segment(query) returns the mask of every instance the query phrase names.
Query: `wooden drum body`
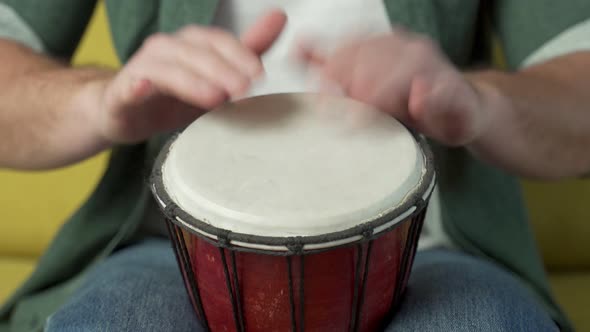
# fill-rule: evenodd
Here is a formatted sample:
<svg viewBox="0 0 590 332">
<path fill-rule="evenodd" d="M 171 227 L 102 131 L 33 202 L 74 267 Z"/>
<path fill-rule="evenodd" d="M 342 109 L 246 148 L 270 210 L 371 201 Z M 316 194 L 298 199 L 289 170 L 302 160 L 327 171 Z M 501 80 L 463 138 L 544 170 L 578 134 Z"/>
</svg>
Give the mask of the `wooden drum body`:
<svg viewBox="0 0 590 332">
<path fill-rule="evenodd" d="M 394 190 L 376 205 L 366 208 L 375 198 L 359 203 L 362 208 L 355 207 L 354 202 L 363 200 L 354 195 L 356 180 L 352 180 L 350 196 L 328 188 L 331 180 L 317 176 L 311 185 L 319 196 L 300 201 L 281 190 L 294 187 L 294 195 L 301 194 L 301 183 L 287 185 L 283 182 L 300 176 L 293 170 L 284 170 L 289 174 L 277 177 L 272 168 L 265 168 L 259 181 L 247 181 L 254 176 L 246 170 L 245 182 L 257 191 L 249 191 L 231 181 L 229 188 L 224 180 L 234 175 L 215 175 L 202 158 L 191 156 L 187 166 L 178 166 L 178 159 L 192 149 L 195 137 L 177 145 L 185 133 L 174 138 L 165 146 L 156 163 L 152 178 L 152 190 L 164 214 L 189 296 L 196 313 L 203 326 L 210 331 L 376 331 L 394 311 L 402 296 L 409 276 L 429 198 L 435 183 L 432 158 L 423 138 L 412 135 L 403 127 L 405 144 L 415 144 L 416 158 L 410 154 L 407 168 L 400 167 L 400 173 L 411 174 L 402 179 L 383 180 L 404 183 L 403 188 Z M 224 156 L 237 161 L 230 167 L 239 167 L 242 162 L 251 163 L 253 157 L 261 166 L 269 162 L 284 166 L 294 162 L 291 157 L 266 158 L 269 148 L 258 148 L 250 142 L 247 149 L 240 147 Z M 238 103 L 247 112 L 252 108 L 260 107 L 261 98 L 274 98 L 272 105 L 282 105 L 286 98 L 300 98 L 298 108 L 308 108 L 319 103 L 316 95 L 298 94 L 294 97 L 281 95 L 252 98 L 257 101 L 249 106 Z M 326 196 L 322 189 L 348 204 L 325 202 L 326 211 L 321 210 L 322 205 L 305 208 Z M 363 169 L 350 176 L 375 182 L 375 188 L 388 188 L 369 176 L 375 169 Z M 218 135 L 200 132 L 227 149 L 227 132 Z M 220 198 L 216 196 L 232 187 L 243 195 L 248 204 L 238 201 L 240 195 Z M 373 132 L 366 124 L 384 121 L 373 117 L 358 128 L 354 120 L 354 131 Z M 243 130 L 262 130 L 259 123 L 233 123 Z M 338 172 L 324 165 L 314 165 L 305 173 L 314 175 L 318 166 L 323 173 L 328 168 L 330 174 Z M 343 98 L 331 102 L 340 108 L 344 105 L 360 106 Z M 288 152 L 305 157 L 295 161 L 307 160 L 308 147 L 299 152 L 292 148 Z M 201 174 L 200 180 L 183 178 L 193 170 Z M 273 119 L 276 125 L 290 126 L 283 119 Z M 268 115 L 252 114 L 256 121 L 263 121 Z M 388 168 L 386 158 L 375 166 Z M 208 181 L 219 185 L 208 191 Z M 221 168 L 229 164 L 224 160 L 217 160 Z M 196 154 L 209 149 L 195 147 Z M 248 150 L 244 158 L 234 156 Z M 263 197 L 252 197 L 254 192 L 260 192 Z M 277 208 L 268 209 L 265 202 Z M 238 121 L 230 116 L 226 121 Z M 396 131 L 402 126 L 395 122 Z M 360 168 L 349 164 L 343 167 Z M 329 139 L 337 139 L 339 132 Z"/>
</svg>

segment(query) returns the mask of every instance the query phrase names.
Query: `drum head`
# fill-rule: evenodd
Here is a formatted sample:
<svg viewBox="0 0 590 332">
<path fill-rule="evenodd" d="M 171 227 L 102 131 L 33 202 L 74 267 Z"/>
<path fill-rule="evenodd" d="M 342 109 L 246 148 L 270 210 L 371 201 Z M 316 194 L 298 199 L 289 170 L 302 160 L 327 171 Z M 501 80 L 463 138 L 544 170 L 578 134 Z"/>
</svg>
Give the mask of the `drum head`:
<svg viewBox="0 0 590 332">
<path fill-rule="evenodd" d="M 401 213 L 400 207 L 407 209 L 420 199 L 426 198 L 434 182 L 431 161 L 423 154 L 424 150 L 409 131 L 390 115 L 348 98 L 304 93 L 259 96 L 227 104 L 202 116 L 183 131 L 166 147 L 155 168 L 161 179 L 155 179 L 163 188 L 154 188 L 162 206 L 172 203 L 184 212 L 190 228 L 209 234 L 215 229 L 257 237 L 310 237 L 342 232 L 376 220 L 386 223 Z"/>
</svg>

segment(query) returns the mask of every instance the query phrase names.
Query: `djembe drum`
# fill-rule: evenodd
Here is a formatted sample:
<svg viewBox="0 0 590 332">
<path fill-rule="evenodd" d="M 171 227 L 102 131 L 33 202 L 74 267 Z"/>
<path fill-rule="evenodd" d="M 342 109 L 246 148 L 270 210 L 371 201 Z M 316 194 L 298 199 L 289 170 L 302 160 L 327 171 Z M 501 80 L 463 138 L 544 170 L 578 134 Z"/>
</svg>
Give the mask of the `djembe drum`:
<svg viewBox="0 0 590 332">
<path fill-rule="evenodd" d="M 413 134 L 391 116 L 348 98 L 315 94 L 295 93 L 259 96 L 227 104 L 202 116 L 166 144 L 156 162 L 152 177 L 152 191 L 164 214 L 188 293 L 197 316 L 207 331 L 375 331 L 399 303 L 409 276 L 428 200 L 435 184 L 431 154 L 422 137 Z"/>
</svg>

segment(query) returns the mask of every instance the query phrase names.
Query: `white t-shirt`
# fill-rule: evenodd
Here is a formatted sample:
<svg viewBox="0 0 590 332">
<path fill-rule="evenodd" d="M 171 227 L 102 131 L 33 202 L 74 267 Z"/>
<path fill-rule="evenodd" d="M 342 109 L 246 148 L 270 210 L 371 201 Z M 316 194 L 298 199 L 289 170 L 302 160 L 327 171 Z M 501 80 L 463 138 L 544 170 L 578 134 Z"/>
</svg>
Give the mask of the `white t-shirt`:
<svg viewBox="0 0 590 332">
<path fill-rule="evenodd" d="M 263 57 L 266 74 L 265 78 L 256 84 L 249 95 L 256 95 L 281 92 L 309 91 L 315 88 L 294 56 L 296 44 L 301 39 L 313 42 L 328 51 L 335 48 L 344 41 L 352 36 L 381 34 L 391 32 L 391 26 L 382 0 L 258 0 L 254 1 L 234 0 L 221 0 L 213 24 L 239 35 L 246 31 L 261 15 L 273 8 L 281 8 L 287 13 L 288 21 L 284 31 L 272 47 Z M 452 247 L 452 243 L 445 233 L 441 221 L 439 191 L 435 189 L 429 208 L 419 243 L 419 250 L 436 246 Z"/>
</svg>

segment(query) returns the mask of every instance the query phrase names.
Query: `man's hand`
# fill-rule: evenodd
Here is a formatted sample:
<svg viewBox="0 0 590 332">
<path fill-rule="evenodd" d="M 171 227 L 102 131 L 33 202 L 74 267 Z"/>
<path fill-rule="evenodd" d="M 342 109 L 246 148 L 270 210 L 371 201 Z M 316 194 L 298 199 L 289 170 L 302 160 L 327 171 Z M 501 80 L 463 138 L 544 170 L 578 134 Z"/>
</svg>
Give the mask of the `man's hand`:
<svg viewBox="0 0 590 332">
<path fill-rule="evenodd" d="M 303 56 L 313 65 L 318 67 L 324 80 L 337 84 L 349 96 L 374 106 L 391 114 L 404 123 L 445 144 L 454 146 L 468 144 L 480 135 L 485 129 L 487 121 L 486 116 L 482 112 L 478 92 L 453 65 L 449 63 L 433 42 L 426 38 L 403 31 L 396 31 L 391 34 L 350 43 L 338 49 L 331 54 L 323 54 L 316 50 L 303 48 Z"/>
<path fill-rule="evenodd" d="M 432 41 L 411 33 L 397 30 L 391 34 L 350 43 L 329 54 L 302 45 L 302 56 L 311 64 L 317 67 L 330 87 L 335 83 L 349 96 L 374 106 L 391 114 L 409 126 L 446 145 L 466 147 L 479 158 L 515 174 L 527 177 L 553 179 L 590 173 L 590 155 L 587 151 L 590 141 L 589 95 L 586 90 L 590 69 L 590 52 L 580 52 L 562 56 L 514 73 L 491 70 L 462 73 L 451 64 Z"/>
<path fill-rule="evenodd" d="M 220 29 L 207 27 L 189 26 L 171 35 L 159 34 L 149 37 L 140 49 L 120 72 L 112 79 L 89 85 L 87 92 L 95 101 L 96 123 L 102 137 L 109 143 L 131 143 L 143 140 L 157 133 L 178 128 L 191 122 L 204 111 L 214 108 L 229 99 L 243 94 L 254 80 L 263 72 L 260 56 L 270 47 L 282 31 L 286 18 L 282 11 L 272 11 L 263 17 L 256 23 L 239 39 Z"/>
<path fill-rule="evenodd" d="M 253 80 L 263 72 L 260 56 L 270 47 L 280 34 L 286 21 L 283 11 L 274 10 L 263 16 L 240 39 L 220 29 L 189 26 L 173 34 L 160 34 L 150 37 L 126 65 L 119 71 L 93 67 L 73 68 L 64 63 L 35 52 L 17 42 L 0 38 L 0 62 L 8 65 L 0 68 L 0 167 L 24 169 L 48 169 L 75 163 L 119 143 L 135 143 L 147 139 L 153 135 L 183 127 L 191 122 L 203 112 L 245 92 Z"/>
</svg>

